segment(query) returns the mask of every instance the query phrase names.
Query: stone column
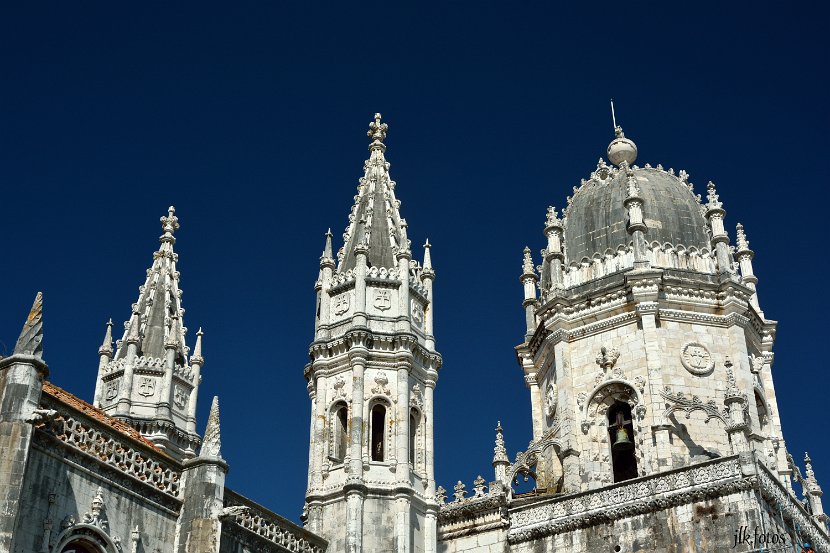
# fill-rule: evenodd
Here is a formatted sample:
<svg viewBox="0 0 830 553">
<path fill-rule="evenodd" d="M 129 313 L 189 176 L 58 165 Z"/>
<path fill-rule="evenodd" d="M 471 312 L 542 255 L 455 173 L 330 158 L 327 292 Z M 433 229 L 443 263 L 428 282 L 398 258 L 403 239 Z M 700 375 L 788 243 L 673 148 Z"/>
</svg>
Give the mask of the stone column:
<svg viewBox="0 0 830 553">
<path fill-rule="evenodd" d="M 561 220 L 558 216 L 555 207 L 548 207 L 546 225 L 544 231 L 547 238 L 547 246 L 545 254 L 545 261 L 549 264 L 551 280 L 550 285 L 552 289 L 558 290 L 563 288 L 563 279 L 562 268 L 564 261 L 564 254 L 562 250 L 562 245 L 563 225 Z"/>
<path fill-rule="evenodd" d="M 320 262 L 320 289 L 319 293 L 320 309 L 317 339 L 322 338 L 321 331 L 327 329 L 331 319 L 330 314 L 331 299 L 329 295 L 329 290 L 331 287 L 333 272 L 336 266 L 333 258 L 331 254 L 331 241 L 332 235 L 330 229 L 326 235 L 326 246 Z"/>
<path fill-rule="evenodd" d="M 395 496 L 396 519 L 395 538 L 395 553 L 410 553 L 411 550 L 410 537 L 411 517 L 410 512 L 410 490 L 398 490 Z"/>
<path fill-rule="evenodd" d="M 750 447 L 748 438 L 749 422 L 746 417 L 745 409 L 747 406 L 747 400 L 746 395 L 741 393 L 737 386 L 736 380 L 730 364 L 727 369 L 727 389 L 725 393 L 724 403 L 728 411 L 729 416 L 726 427 L 728 433 L 733 454 L 738 454 L 750 451 Z"/>
<path fill-rule="evenodd" d="M 172 386 L 172 380 L 175 368 L 175 359 L 177 351 L 177 344 L 175 341 L 174 331 L 171 330 L 171 334 L 165 342 L 166 363 L 161 388 L 159 392 L 159 401 L 156 412 L 159 417 L 167 419 L 171 419 L 170 397 Z M 174 318 L 174 325 L 176 324 Z"/>
<path fill-rule="evenodd" d="M 411 258 L 411 253 L 408 247 L 408 240 L 406 237 L 406 230 L 407 226 L 405 220 L 401 220 L 402 236 L 402 243 L 396 255 L 400 282 L 399 295 L 398 321 L 397 330 L 408 333 L 411 329 L 410 310 L 410 301 L 409 266 Z"/>
<path fill-rule="evenodd" d="M 424 382 L 425 386 L 424 395 L 425 467 L 427 482 L 427 486 L 424 492 L 426 499 L 426 510 L 424 534 L 424 553 L 437 553 L 437 520 L 439 508 L 435 498 L 434 453 L 434 437 L 433 428 L 434 406 L 434 390 L 436 382 L 433 378 Z M 437 377 L 437 372 L 432 376 Z"/>
<path fill-rule="evenodd" d="M 707 186 L 707 198 L 706 211 L 705 215 L 709 225 L 712 234 L 711 245 L 715 252 L 718 269 L 720 275 L 727 275 L 731 273 L 732 268 L 731 257 L 728 244 L 729 240 L 724 225 L 725 212 L 720 201 L 714 184 L 710 181 Z"/>
<path fill-rule="evenodd" d="M 349 353 L 353 380 L 351 406 L 350 444 L 348 474 L 344 490 L 346 494 L 347 512 L 346 545 L 348 553 L 362 553 L 363 549 L 362 539 L 363 535 L 363 506 L 366 490 L 363 478 L 363 457 L 364 447 L 364 420 L 363 413 L 364 379 L 367 351 L 365 345 L 366 335 L 356 332 L 349 336 L 352 343 Z"/>
<path fill-rule="evenodd" d="M 409 462 L 410 456 L 409 448 L 410 422 L 410 400 L 409 373 L 411 366 L 411 354 L 407 351 L 399 353 L 396 389 L 397 387 L 397 401 L 395 406 L 396 430 L 396 480 L 401 484 L 409 485 L 411 467 Z"/>
<path fill-rule="evenodd" d="M 534 372 L 525 375 L 524 379 L 526 384 L 530 391 L 531 409 L 532 415 L 533 441 L 539 440 L 544 433 L 545 428 L 544 421 L 545 416 L 542 397 L 537 378 L 537 374 Z M 528 357 L 522 356 L 522 362 L 524 370 L 535 370 L 532 360 Z"/>
<path fill-rule="evenodd" d="M 366 306 L 366 280 L 368 245 L 360 243 L 355 246 L 354 251 L 356 256 L 355 277 L 355 309 L 353 321 L 355 326 L 361 326 L 365 327 L 367 323 Z"/>
<path fill-rule="evenodd" d="M 758 280 L 754 273 L 752 262 L 755 253 L 749 249 L 749 244 L 745 234 L 743 225 L 739 223 L 736 225 L 737 245 L 735 255 L 740 267 L 741 279 L 746 286 L 752 290 L 752 295 L 750 298 L 750 303 L 762 319 L 764 318 L 763 310 L 761 310 L 756 289 Z"/>
<path fill-rule="evenodd" d="M 193 387 L 191 390 L 187 408 L 187 432 L 193 434 L 197 432 L 196 428 L 197 422 L 196 412 L 198 397 L 198 393 L 201 377 L 201 369 L 204 365 L 204 359 L 202 355 L 202 341 L 203 333 L 201 328 L 199 328 L 193 355 L 190 358 L 193 377 Z"/>
<path fill-rule="evenodd" d="M 433 284 L 435 277 L 435 272 L 432 267 L 431 256 L 431 246 L 428 239 L 424 246 L 424 264 L 421 276 L 426 292 L 428 303 L 425 308 L 424 321 L 424 329 L 426 337 L 425 346 L 429 351 L 435 351 L 434 326 L 434 305 Z"/>
<path fill-rule="evenodd" d="M 310 483 L 310 489 L 317 490 L 323 486 L 323 467 L 327 460 L 327 416 L 327 376 L 318 373 L 313 391 L 314 396 L 312 408 L 313 424 L 313 444 L 310 461 L 312 468 L 312 479 Z"/>
<path fill-rule="evenodd" d="M 536 319 L 535 314 L 537 302 L 536 289 L 536 285 L 538 281 L 538 277 L 533 266 L 530 247 L 524 247 L 523 269 L 523 273 L 520 278 L 524 289 L 524 299 L 522 305 L 525 310 L 526 326 L 526 341 L 530 339 L 534 332 L 536 327 Z"/>
<path fill-rule="evenodd" d="M 647 254 L 647 246 L 645 240 L 645 233 L 647 229 L 644 221 L 642 208 L 643 204 L 643 200 L 639 195 L 640 192 L 636 177 L 626 161 L 622 161 L 620 165 L 621 170 L 625 172 L 627 176 L 627 196 L 623 203 L 628 212 L 629 218 L 627 228 L 627 232 L 631 235 L 634 252 L 634 267 L 638 269 L 643 269 L 649 267 L 650 263 Z"/>
</svg>

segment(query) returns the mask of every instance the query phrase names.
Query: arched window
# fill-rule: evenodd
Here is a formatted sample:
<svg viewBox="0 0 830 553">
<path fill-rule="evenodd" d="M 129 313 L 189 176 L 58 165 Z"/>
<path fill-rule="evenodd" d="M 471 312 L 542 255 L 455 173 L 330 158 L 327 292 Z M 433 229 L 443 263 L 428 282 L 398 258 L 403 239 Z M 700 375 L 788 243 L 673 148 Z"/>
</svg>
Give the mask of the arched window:
<svg viewBox="0 0 830 553">
<path fill-rule="evenodd" d="M 341 402 L 336 405 L 334 409 L 333 426 L 334 424 L 333 435 L 333 458 L 337 461 L 342 461 L 345 457 L 348 447 L 348 409 L 346 404 Z"/>
<path fill-rule="evenodd" d="M 370 423 L 370 455 L 372 461 L 385 461 L 385 445 L 386 407 L 382 404 L 377 403 L 371 408 Z"/>
<path fill-rule="evenodd" d="M 614 482 L 618 482 L 637 477 L 637 469 L 631 408 L 628 404 L 620 401 L 616 401 L 608 410 L 608 428 L 611 445 Z"/>
<path fill-rule="evenodd" d="M 409 439 L 409 460 L 411 467 L 415 468 L 416 456 L 416 450 L 417 446 L 416 439 L 419 428 L 418 427 L 420 419 L 420 414 L 417 409 L 412 408 L 410 412 Z"/>
</svg>

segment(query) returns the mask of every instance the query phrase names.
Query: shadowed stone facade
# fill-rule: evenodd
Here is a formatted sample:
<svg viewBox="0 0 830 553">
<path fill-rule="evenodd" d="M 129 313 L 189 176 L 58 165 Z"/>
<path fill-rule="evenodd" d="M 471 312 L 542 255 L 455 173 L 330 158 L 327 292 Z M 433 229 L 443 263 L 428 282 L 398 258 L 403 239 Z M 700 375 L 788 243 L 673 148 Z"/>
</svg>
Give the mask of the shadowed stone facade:
<svg viewBox="0 0 830 553">
<path fill-rule="evenodd" d="M 120 340 L 114 343 L 111 321 L 101 346 L 93 403 L 87 403 L 48 382 L 49 369 L 43 359 L 43 297 L 38 294 L 12 355 L 0 364 L 0 553 L 272 553 L 400 553 L 693 552 L 797 550 L 808 541 L 816 551 L 830 552 L 821 490 L 807 455 L 802 473 L 785 446 L 772 375 L 773 347 L 777 324 L 761 310 L 746 230 L 738 224 L 731 246 L 721 199 L 710 181 L 703 202 L 684 171 L 636 165 L 637 147 L 618 127 L 607 156 L 575 190 L 561 214 L 550 206 L 543 227 L 546 244 L 537 267 L 530 249 L 525 247 L 521 277 L 525 323 L 516 353 L 531 402 L 533 441 L 511 461 L 504 429 L 497 424 L 491 482 L 480 476 L 469 487 L 459 480 L 450 491 L 436 485 L 434 471 L 434 393 L 442 361 L 433 336 L 433 269 L 428 241 L 421 262 L 414 259 L 386 155 L 387 126 L 377 113 L 369 129 L 370 151 L 338 253 L 328 231 L 319 266 L 315 333 L 305 371 L 311 408 L 308 481 L 302 528 L 224 486 L 228 466 L 222 457 L 218 398 L 214 398 L 204 435 L 196 432 L 196 404 L 204 366 L 201 328 L 190 354 L 174 246 L 179 223 L 172 206 L 161 220 L 163 235 Z M 532 482 L 532 491 L 519 492 L 521 480 Z"/>
</svg>

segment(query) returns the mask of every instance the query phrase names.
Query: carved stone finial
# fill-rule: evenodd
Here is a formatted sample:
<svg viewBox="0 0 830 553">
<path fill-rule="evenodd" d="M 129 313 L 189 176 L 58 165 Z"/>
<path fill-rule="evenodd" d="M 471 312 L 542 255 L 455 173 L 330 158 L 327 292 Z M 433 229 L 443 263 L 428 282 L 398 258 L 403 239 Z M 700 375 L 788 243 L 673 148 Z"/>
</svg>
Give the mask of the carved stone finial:
<svg viewBox="0 0 830 553">
<path fill-rule="evenodd" d="M 103 489 L 99 486 L 97 489 L 90 506 L 90 511 L 83 515 L 83 523 L 93 525 L 105 530 L 107 529 L 108 524 L 106 519 L 103 515 L 104 505 Z"/>
<path fill-rule="evenodd" d="M 624 162 L 630 165 L 636 160 L 638 152 L 636 144 L 631 140 L 626 138 L 621 127 L 616 125 L 615 130 L 615 137 L 608 146 L 607 152 L 609 161 L 615 165 L 619 166 Z"/>
<path fill-rule="evenodd" d="M 160 217 L 160 220 L 164 233 L 160 240 L 163 242 L 175 242 L 173 236 L 174 232 L 180 228 L 178 219 L 175 215 L 175 209 L 173 205 L 168 208 L 168 215 Z"/>
<path fill-rule="evenodd" d="M 202 343 L 204 332 L 200 326 L 196 334 L 196 341 L 193 354 L 191 357 L 191 363 L 196 363 L 200 365 L 200 366 L 204 364 L 204 360 L 202 352 Z"/>
<path fill-rule="evenodd" d="M 736 226 L 736 233 L 737 251 L 740 252 L 749 251 L 749 243 L 746 237 L 743 225 L 739 223 Z"/>
<path fill-rule="evenodd" d="M 535 271 L 532 257 L 530 248 L 526 246 L 523 251 L 524 252 L 523 261 L 523 276 L 528 276 L 532 275 L 535 276 Z"/>
<path fill-rule="evenodd" d="M 495 441 L 493 465 L 502 464 L 510 465 L 503 435 L 503 429 L 499 420 L 496 429 L 496 437 Z"/>
<path fill-rule="evenodd" d="M 473 497 L 476 498 L 483 497 L 485 494 L 485 488 L 486 482 L 484 478 L 479 474 L 473 483 L 474 489 L 474 493 Z"/>
<path fill-rule="evenodd" d="M 454 487 L 454 502 L 463 502 L 467 493 L 466 486 L 460 479 Z"/>
<path fill-rule="evenodd" d="M 332 239 L 333 235 L 330 228 L 329 228 L 325 234 L 325 241 L 324 250 L 320 260 L 328 260 L 332 259 Z"/>
<path fill-rule="evenodd" d="M 221 445 L 219 405 L 218 396 L 214 396 L 200 453 L 200 457 L 211 457 L 221 459 Z"/>
<path fill-rule="evenodd" d="M 446 489 L 439 485 L 436 490 L 435 499 L 438 504 L 442 505 L 446 504 L 447 496 Z"/>
<path fill-rule="evenodd" d="M 719 195 L 717 193 L 715 185 L 712 181 L 709 181 L 707 185 L 707 203 L 706 207 L 709 209 L 722 209 L 722 203 L 719 199 Z"/>
<path fill-rule="evenodd" d="M 550 205 L 547 209 L 546 222 L 546 228 L 555 227 L 562 227 L 562 222 L 558 215 L 555 207 Z"/>
<path fill-rule="evenodd" d="M 613 368 L 620 356 L 620 352 L 614 347 L 609 352 L 606 347 L 602 346 L 598 355 L 594 361 L 605 371 Z"/>
<path fill-rule="evenodd" d="M 42 303 L 42 292 L 38 292 L 13 351 L 14 354 L 30 355 L 42 360 L 42 353 L 43 355 L 42 342 L 43 337 L 42 312 L 43 308 Z"/>
<path fill-rule="evenodd" d="M 370 147 L 370 149 L 380 149 L 384 151 L 385 147 L 383 143 L 387 135 L 388 125 L 381 122 L 381 113 L 375 113 L 374 117 L 374 121 L 369 124 L 369 130 L 367 134 L 372 140 Z"/>
<path fill-rule="evenodd" d="M 433 269 L 431 259 L 431 244 L 427 238 L 424 245 L 424 256 L 423 271 L 432 271 Z"/>
</svg>

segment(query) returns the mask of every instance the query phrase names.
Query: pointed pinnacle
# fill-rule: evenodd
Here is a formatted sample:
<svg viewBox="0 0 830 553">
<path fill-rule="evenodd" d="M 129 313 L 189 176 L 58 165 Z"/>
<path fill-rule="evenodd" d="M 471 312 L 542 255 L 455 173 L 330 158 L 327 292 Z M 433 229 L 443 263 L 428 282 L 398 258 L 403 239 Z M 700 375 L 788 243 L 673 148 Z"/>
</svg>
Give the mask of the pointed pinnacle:
<svg viewBox="0 0 830 553">
<path fill-rule="evenodd" d="M 423 269 L 432 269 L 431 254 L 431 245 L 428 238 L 424 245 L 424 262 Z"/>
<path fill-rule="evenodd" d="M 112 333 L 112 329 L 113 323 L 111 317 L 106 324 L 105 335 L 103 339 L 102 344 L 99 349 L 99 355 L 106 354 L 112 354 L 113 350 Z"/>
<path fill-rule="evenodd" d="M 193 355 L 190 357 L 197 358 L 202 361 L 202 337 L 204 334 L 201 326 L 196 334 L 197 337 Z"/>
<path fill-rule="evenodd" d="M 211 407 L 203 442 L 199 457 L 208 457 L 221 458 L 221 447 L 220 424 L 219 405 L 218 396 L 214 396 Z"/>
<path fill-rule="evenodd" d="M 332 258 L 332 239 L 333 235 L 330 228 L 329 228 L 325 234 L 325 244 L 323 253 L 322 257 L 328 259 Z"/>
<path fill-rule="evenodd" d="M 38 292 L 14 349 L 13 354 L 30 355 L 42 360 L 42 292 Z"/>
</svg>

